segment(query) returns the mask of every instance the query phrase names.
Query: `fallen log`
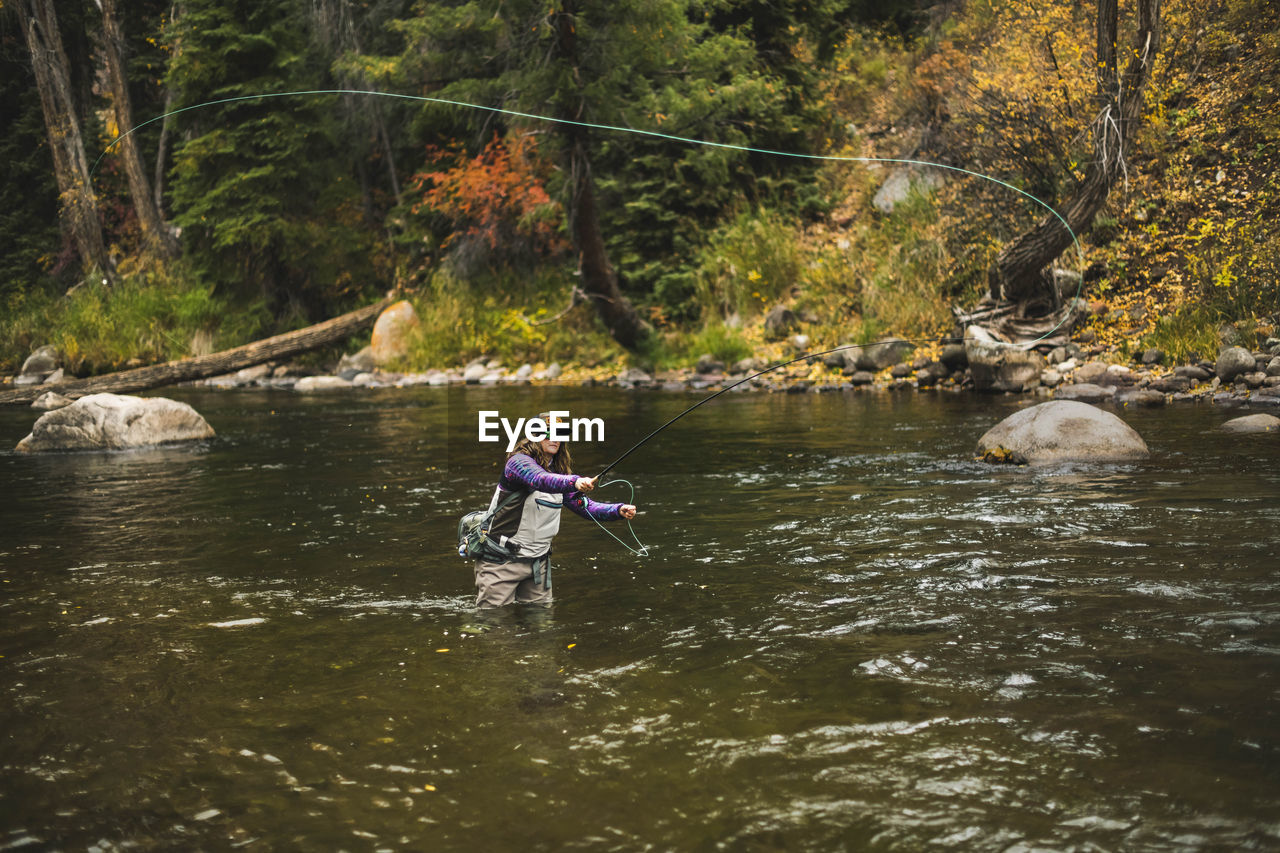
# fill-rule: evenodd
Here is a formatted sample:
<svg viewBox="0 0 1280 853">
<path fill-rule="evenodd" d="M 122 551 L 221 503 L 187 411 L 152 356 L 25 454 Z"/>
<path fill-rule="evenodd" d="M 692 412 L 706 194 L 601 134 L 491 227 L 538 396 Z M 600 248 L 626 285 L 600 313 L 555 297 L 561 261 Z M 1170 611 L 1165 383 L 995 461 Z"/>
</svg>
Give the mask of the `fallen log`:
<svg viewBox="0 0 1280 853">
<path fill-rule="evenodd" d="M 95 393 L 126 393 L 222 375 L 276 359 L 286 358 L 340 341 L 374 323 L 379 315 L 393 300 L 387 299 L 315 325 L 261 340 L 222 352 L 82 379 L 73 379 L 55 383 L 28 386 L 0 391 L 0 404 L 30 403 L 45 392 L 53 391 L 72 399 Z"/>
</svg>

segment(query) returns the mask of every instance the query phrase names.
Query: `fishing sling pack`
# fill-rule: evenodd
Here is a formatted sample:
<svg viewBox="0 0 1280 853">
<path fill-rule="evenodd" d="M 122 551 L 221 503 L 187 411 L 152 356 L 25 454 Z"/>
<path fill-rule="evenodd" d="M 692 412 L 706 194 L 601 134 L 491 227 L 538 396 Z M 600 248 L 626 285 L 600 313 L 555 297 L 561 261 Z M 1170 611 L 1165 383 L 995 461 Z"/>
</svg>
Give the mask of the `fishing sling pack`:
<svg viewBox="0 0 1280 853">
<path fill-rule="evenodd" d="M 491 540 L 488 535 L 493 520 L 499 511 L 527 497 L 527 492 L 511 491 L 499 500 L 492 510 L 479 510 L 468 513 L 461 518 L 458 525 L 458 539 L 457 552 L 460 556 L 471 559 L 481 559 L 493 562 L 505 562 L 518 556 L 515 552 Z"/>
</svg>

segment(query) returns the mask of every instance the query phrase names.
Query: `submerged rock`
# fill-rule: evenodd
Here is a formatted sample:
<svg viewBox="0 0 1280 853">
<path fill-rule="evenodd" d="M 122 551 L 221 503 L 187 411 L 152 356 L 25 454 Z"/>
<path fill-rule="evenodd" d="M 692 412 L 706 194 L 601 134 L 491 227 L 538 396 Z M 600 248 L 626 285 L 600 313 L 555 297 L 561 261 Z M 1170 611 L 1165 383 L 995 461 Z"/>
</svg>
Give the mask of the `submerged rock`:
<svg viewBox="0 0 1280 853">
<path fill-rule="evenodd" d="M 1160 407 L 1166 405 L 1166 398 L 1164 394 L 1156 390 L 1133 388 L 1126 388 L 1116 392 L 1113 400 L 1117 405 L 1128 406 Z"/>
<path fill-rule="evenodd" d="M 1093 403 L 1105 401 L 1111 399 L 1115 393 L 1115 387 L 1105 387 L 1089 383 L 1079 383 L 1059 387 L 1055 392 L 1056 399 L 1064 401 L 1076 401 L 1086 403 Z"/>
<path fill-rule="evenodd" d="M 144 398 L 103 393 L 86 396 L 65 407 L 45 413 L 36 421 L 31 433 L 16 446 L 19 452 L 36 452 L 66 450 L 113 450 L 206 439 L 216 435 L 208 423 L 190 405 L 165 398 Z"/>
<path fill-rule="evenodd" d="M 1221 429 L 1226 432 L 1237 433 L 1251 433 L 1274 432 L 1280 431 L 1280 417 L 1265 413 L 1259 413 L 1235 418 L 1222 424 Z"/>
<path fill-rule="evenodd" d="M 1148 458 L 1149 451 L 1141 436 L 1117 416 L 1081 402 L 1055 400 L 1037 405 L 1010 415 L 982 436 L 977 443 L 977 453 L 988 461 L 1011 461 L 1035 464 L 1074 461 L 1133 461 Z"/>
</svg>

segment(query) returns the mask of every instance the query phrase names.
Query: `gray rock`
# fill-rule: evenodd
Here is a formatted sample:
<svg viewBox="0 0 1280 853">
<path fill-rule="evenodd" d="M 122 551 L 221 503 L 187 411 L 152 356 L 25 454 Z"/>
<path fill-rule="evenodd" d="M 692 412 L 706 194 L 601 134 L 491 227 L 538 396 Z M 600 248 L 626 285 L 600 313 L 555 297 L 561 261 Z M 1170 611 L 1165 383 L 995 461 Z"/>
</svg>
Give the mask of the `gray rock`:
<svg viewBox="0 0 1280 853">
<path fill-rule="evenodd" d="M 752 358 L 745 358 L 740 360 L 733 365 L 733 369 L 734 373 L 743 374 L 748 374 L 753 373 L 760 369 L 757 365 L 756 359 Z"/>
<path fill-rule="evenodd" d="M 1094 380 L 1095 384 L 1115 387 L 1131 385 L 1136 381 L 1133 373 L 1130 369 L 1122 365 L 1114 365 L 1109 365 L 1105 373 Z"/>
<path fill-rule="evenodd" d="M 73 401 L 69 398 L 57 393 L 53 391 L 47 391 L 32 402 L 31 408 L 47 411 L 61 408 L 71 404 Z"/>
<path fill-rule="evenodd" d="M 479 384 L 486 385 L 492 385 L 497 384 L 503 380 L 503 374 L 498 370 L 488 370 L 479 380 Z"/>
<path fill-rule="evenodd" d="M 261 364 L 240 370 L 234 375 L 238 383 L 247 384 L 270 377 L 272 374 L 272 369 L 270 365 L 266 364 Z"/>
<path fill-rule="evenodd" d="M 1054 388 L 1061 384 L 1063 380 L 1062 375 L 1057 371 L 1050 368 L 1043 371 L 1040 377 L 1040 383 L 1047 388 Z"/>
<path fill-rule="evenodd" d="M 1150 389 L 1126 388 L 1116 391 L 1113 400 L 1116 405 L 1129 406 L 1159 407 L 1166 405 L 1166 398 L 1163 393 Z"/>
<path fill-rule="evenodd" d="M 1271 358 L 1266 367 L 1265 372 L 1267 375 L 1273 377 L 1280 376 L 1280 356 Z"/>
<path fill-rule="evenodd" d="M 559 364 L 554 362 L 546 368 L 546 379 L 553 381 L 559 379 L 563 373 L 563 370 Z"/>
<path fill-rule="evenodd" d="M 892 213 L 897 206 L 908 199 L 913 193 L 929 195 L 943 184 L 944 180 L 941 173 L 936 169 L 908 166 L 895 168 L 873 198 L 872 203 L 875 208 L 886 215 Z"/>
<path fill-rule="evenodd" d="M 1280 417 L 1265 413 L 1259 413 L 1235 418 L 1222 424 L 1221 429 L 1228 432 L 1237 433 L 1251 433 L 1274 432 L 1280 431 Z"/>
<path fill-rule="evenodd" d="M 900 379 L 909 376 L 912 372 L 912 368 L 907 363 L 900 363 L 893 366 L 890 371 L 890 375 L 895 378 Z"/>
<path fill-rule="evenodd" d="M 59 367 L 46 377 L 43 384 L 55 384 L 61 382 L 65 377 L 65 372 L 63 368 Z"/>
<path fill-rule="evenodd" d="M 922 388 L 931 387 L 946 378 L 950 374 L 945 365 L 938 362 L 930 362 L 920 368 L 917 372 L 917 385 Z"/>
<path fill-rule="evenodd" d="M 1162 350 L 1152 348 L 1144 351 L 1141 356 L 1140 360 L 1143 365 L 1158 365 L 1163 364 L 1166 356 Z"/>
<path fill-rule="evenodd" d="M 343 355 L 334 373 L 340 374 L 349 370 L 353 370 L 357 373 L 372 372 L 377 366 L 371 347 L 367 346 L 353 354 Z"/>
<path fill-rule="evenodd" d="M 1047 362 L 1051 365 L 1057 365 L 1063 363 L 1071 358 L 1070 354 L 1065 346 L 1060 346 L 1052 349 L 1047 356 Z"/>
<path fill-rule="evenodd" d="M 829 368 L 842 369 L 845 364 L 845 356 L 846 350 L 839 350 L 835 352 L 829 352 L 822 357 L 822 363 Z M 738 366 L 735 365 L 735 371 Z"/>
<path fill-rule="evenodd" d="M 1196 365 L 1183 365 L 1175 368 L 1175 376 L 1184 377 L 1197 382 L 1209 381 L 1214 376 L 1211 372 L 1200 366 Z"/>
<path fill-rule="evenodd" d="M 1238 375 L 1254 371 L 1256 365 L 1254 357 L 1250 351 L 1242 347 L 1229 347 L 1222 350 L 1219 355 L 1215 367 L 1216 376 L 1224 383 L 1232 382 Z"/>
<path fill-rule="evenodd" d="M 306 392 L 350 388 L 352 384 L 349 380 L 336 376 L 311 376 L 300 379 L 294 386 L 294 391 Z"/>
<path fill-rule="evenodd" d="M 43 378 L 57 369 L 60 362 L 58 351 L 54 347 L 45 345 L 40 347 L 30 354 L 24 362 L 18 375 L 39 375 Z"/>
<path fill-rule="evenodd" d="M 526 363 L 516 370 L 515 377 L 516 380 L 523 381 L 530 379 L 532 377 L 534 370 L 531 364 Z"/>
<path fill-rule="evenodd" d="M 868 371 L 854 371 L 849 377 L 849 382 L 855 386 L 863 386 L 872 384 L 874 381 L 874 375 Z"/>
<path fill-rule="evenodd" d="M 1175 376 L 1160 377 L 1151 383 L 1150 388 L 1157 391 L 1165 393 L 1182 393 L 1187 391 L 1194 382 L 1189 377 Z"/>
<path fill-rule="evenodd" d="M 998 341 L 980 327 L 972 326 L 966 332 L 965 344 L 970 373 L 976 390 L 1024 392 L 1030 390 L 1039 384 L 1041 374 L 1047 366 L 1043 357 L 1038 353 Z"/>
<path fill-rule="evenodd" d="M 206 439 L 214 436 L 214 430 L 190 405 L 164 398 L 144 398 L 103 393 L 85 396 L 65 407 L 47 412 L 36 421 L 31 433 L 16 445 L 19 452 L 37 452 L 63 450 L 113 450 Z"/>
<path fill-rule="evenodd" d="M 982 436 L 978 441 L 977 453 L 990 461 L 1021 460 L 1034 464 L 1074 461 L 1133 461 L 1147 458 L 1150 452 L 1140 435 L 1115 415 L 1080 402 L 1054 400 L 1021 410 L 1006 418 Z"/>
<path fill-rule="evenodd" d="M 888 338 L 850 352 L 857 352 L 856 365 L 858 369 L 874 372 L 881 370 L 901 361 L 914 350 L 914 345 L 900 338 Z"/>
<path fill-rule="evenodd" d="M 1073 381 L 1080 384 L 1098 384 L 1098 380 L 1107 375 L 1109 365 L 1104 362 L 1093 361 L 1085 363 L 1076 369 L 1073 375 Z"/>
<path fill-rule="evenodd" d="M 794 331 L 798 324 L 798 318 L 792 310 L 782 305 L 777 305 L 769 311 L 764 320 L 764 329 L 767 336 L 774 339 L 781 339 Z"/>
<path fill-rule="evenodd" d="M 798 353 L 802 354 L 807 351 L 810 341 L 810 336 L 803 334 L 796 334 L 789 339 L 789 343 Z"/>
<path fill-rule="evenodd" d="M 951 370 L 958 370 L 963 369 L 968 366 L 968 359 L 964 344 L 960 343 L 952 343 L 944 346 L 940 354 L 939 360 Z"/>
<path fill-rule="evenodd" d="M 1115 392 L 1114 388 L 1101 386 L 1090 383 L 1079 383 L 1062 386 L 1055 390 L 1055 398 L 1064 401 L 1076 401 L 1084 403 L 1094 403 L 1101 402 L 1111 399 Z"/>
<path fill-rule="evenodd" d="M 633 367 L 626 370 L 618 375 L 617 380 L 619 384 L 631 386 L 631 385 L 646 384 L 652 382 L 652 377 L 643 370 Z"/>
<path fill-rule="evenodd" d="M 477 364 L 473 363 L 466 367 L 463 373 L 463 381 L 470 384 L 477 384 L 489 371 L 484 364 Z"/>
<path fill-rule="evenodd" d="M 1250 372 L 1237 377 L 1237 381 L 1243 381 L 1249 388 L 1254 389 L 1261 387 L 1267 378 L 1267 374 L 1260 372 Z"/>
<path fill-rule="evenodd" d="M 703 354 L 698 360 L 695 366 L 695 372 L 700 375 L 718 374 L 724 372 L 725 368 L 725 364 L 710 354 Z"/>
<path fill-rule="evenodd" d="M 43 383 L 45 374 L 24 374 L 15 377 L 13 383 L 15 387 L 22 387 L 38 385 Z"/>
<path fill-rule="evenodd" d="M 1270 354 L 1280 356 L 1280 338 L 1268 337 L 1264 345 L 1264 349 Z"/>
</svg>

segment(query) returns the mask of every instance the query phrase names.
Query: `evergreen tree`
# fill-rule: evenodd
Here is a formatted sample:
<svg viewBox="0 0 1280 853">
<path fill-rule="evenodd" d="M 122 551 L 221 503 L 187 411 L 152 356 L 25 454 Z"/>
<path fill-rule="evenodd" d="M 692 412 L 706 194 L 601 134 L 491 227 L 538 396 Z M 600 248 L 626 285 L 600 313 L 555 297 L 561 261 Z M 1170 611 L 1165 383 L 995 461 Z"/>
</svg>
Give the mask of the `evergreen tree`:
<svg viewBox="0 0 1280 853">
<path fill-rule="evenodd" d="M 175 222 L 182 227 L 186 253 L 199 273 L 244 296 L 264 298 L 278 314 L 287 310 L 312 320 L 331 313 L 345 296 L 370 284 L 372 240 L 359 215 L 358 183 L 340 168 L 344 161 L 335 144 L 335 98 L 315 96 L 252 98 L 257 95 L 331 87 L 327 60 L 310 37 L 302 2 L 262 4 L 249 0 L 187 0 L 174 28 L 172 60 L 167 78 L 175 93 L 175 110 L 210 101 L 249 97 L 186 112 L 180 117 L 181 140 L 174 148 L 171 193 Z"/>
<path fill-rule="evenodd" d="M 605 5 L 474 0 L 463 3 L 420 3 L 414 16 L 394 24 L 405 40 L 405 50 L 392 60 L 367 58 L 367 70 L 385 69 L 393 85 L 443 98 L 585 123 L 634 128 L 742 146 L 768 137 L 767 129 L 796 126 L 795 117 L 787 114 L 785 85 L 760 62 L 753 44 L 735 31 L 717 32 L 695 4 L 682 0 L 623 0 Z M 550 127 L 533 121 L 432 105 L 423 108 L 422 128 L 466 139 L 478 148 L 496 126 L 516 124 L 544 135 L 561 166 L 562 195 L 568 200 L 571 228 L 578 228 L 580 181 L 586 168 L 594 184 L 593 204 L 608 255 L 625 291 L 632 296 L 680 302 L 692 291 L 687 261 L 702 231 L 735 205 L 757 198 L 762 191 L 747 153 L 565 124 Z M 584 245 L 577 245 L 587 277 Z M 595 299 L 597 308 L 614 297 Z"/>
</svg>

